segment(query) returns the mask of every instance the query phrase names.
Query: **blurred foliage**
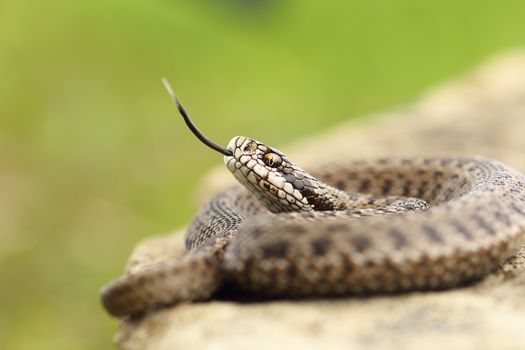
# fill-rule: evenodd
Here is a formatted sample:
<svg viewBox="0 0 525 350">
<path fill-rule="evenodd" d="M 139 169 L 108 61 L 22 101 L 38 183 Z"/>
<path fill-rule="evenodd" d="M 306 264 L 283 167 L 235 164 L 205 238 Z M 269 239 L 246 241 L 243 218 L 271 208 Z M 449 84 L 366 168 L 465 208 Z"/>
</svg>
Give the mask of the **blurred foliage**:
<svg viewBox="0 0 525 350">
<path fill-rule="evenodd" d="M 0 349 L 109 349 L 117 323 L 106 315 L 98 303 L 98 288 L 120 272 L 131 249 L 139 239 L 153 233 L 168 231 L 189 221 L 196 208 L 191 199 L 200 177 L 211 166 L 221 164 L 221 157 L 200 145 L 184 126 L 160 82 L 160 76 L 168 76 L 200 128 L 219 143 L 225 144 L 232 135 L 249 135 L 277 146 L 354 116 L 410 101 L 427 87 L 463 72 L 495 51 L 524 44 L 525 30 L 523 19 L 525 3 L 521 1 L 435 1 L 403 0 L 393 1 L 231 0 L 213 1 L 153 0 L 71 1 L 2 0 L 0 10 Z"/>
</svg>

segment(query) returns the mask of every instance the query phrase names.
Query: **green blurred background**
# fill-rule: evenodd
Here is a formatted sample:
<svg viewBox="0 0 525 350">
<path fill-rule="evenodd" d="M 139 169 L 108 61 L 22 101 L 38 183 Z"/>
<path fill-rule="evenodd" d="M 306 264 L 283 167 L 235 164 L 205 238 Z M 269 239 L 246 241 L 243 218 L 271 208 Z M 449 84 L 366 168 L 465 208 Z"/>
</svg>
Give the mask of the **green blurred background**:
<svg viewBox="0 0 525 350">
<path fill-rule="evenodd" d="M 117 324 L 99 306 L 98 291 L 102 284 L 119 274 L 135 242 L 150 234 L 169 231 L 188 222 L 196 209 L 192 198 L 201 175 L 209 168 L 222 163 L 222 157 L 199 144 L 182 123 L 159 78 L 167 75 L 200 128 L 222 145 L 236 134 L 249 135 L 278 146 L 294 138 L 310 135 L 346 119 L 410 101 L 427 88 L 467 70 L 497 51 L 525 44 L 525 2 L 517 0 L 487 1 L 477 0 L 459 1 L 381 0 L 371 1 L 251 0 L 194 1 L 172 0 L 92 0 L 74 1 L 0 0 L 0 349 L 108 349 Z"/>
</svg>

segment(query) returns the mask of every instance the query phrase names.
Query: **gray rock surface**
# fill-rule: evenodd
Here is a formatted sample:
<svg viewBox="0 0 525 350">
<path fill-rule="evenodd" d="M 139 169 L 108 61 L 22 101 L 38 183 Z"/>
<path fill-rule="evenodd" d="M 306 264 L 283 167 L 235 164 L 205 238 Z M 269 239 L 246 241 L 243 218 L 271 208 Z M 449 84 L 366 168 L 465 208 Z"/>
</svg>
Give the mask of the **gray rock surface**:
<svg viewBox="0 0 525 350">
<path fill-rule="evenodd" d="M 115 340 L 121 349 L 362 349 L 525 349 L 525 248 L 519 254 L 478 284 L 465 288 L 441 292 L 413 293 L 383 297 L 241 303 L 221 301 L 179 305 L 152 312 L 139 319 L 124 319 Z M 326 161 L 343 153 L 350 158 L 396 155 L 445 155 L 456 154 L 479 155 L 497 159 L 525 172 L 525 52 L 517 51 L 497 57 L 464 77 L 428 92 L 416 103 L 359 121 L 346 123 L 317 137 L 280 148 L 299 164 L 306 167 L 321 158 Z M 130 258 L 127 268 L 133 270 L 183 251 L 180 231 L 169 235 L 153 237 L 140 243 Z M 222 168 L 211 173 L 203 184 L 200 194 L 201 201 L 233 181 L 233 177 Z"/>
</svg>

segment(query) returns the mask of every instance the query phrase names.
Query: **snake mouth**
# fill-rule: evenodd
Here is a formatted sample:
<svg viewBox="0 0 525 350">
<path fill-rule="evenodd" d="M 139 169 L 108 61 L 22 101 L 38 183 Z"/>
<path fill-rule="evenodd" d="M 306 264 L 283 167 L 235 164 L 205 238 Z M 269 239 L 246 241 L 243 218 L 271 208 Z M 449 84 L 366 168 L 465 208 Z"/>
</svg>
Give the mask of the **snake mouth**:
<svg viewBox="0 0 525 350">
<path fill-rule="evenodd" d="M 227 166 L 230 162 L 233 163 L 232 166 L 235 162 L 235 158 L 234 154 L 236 147 L 236 142 L 239 137 L 238 136 L 231 139 L 225 149 L 227 153 L 224 153 L 224 162 Z"/>
<path fill-rule="evenodd" d="M 225 149 L 226 153 L 222 153 L 225 155 L 224 159 L 236 158 L 240 157 L 240 153 L 237 152 L 237 156 L 235 153 L 239 149 L 239 145 L 243 142 L 245 138 L 241 136 L 234 136 L 229 142 Z"/>
<path fill-rule="evenodd" d="M 239 137 L 237 136 L 231 139 L 226 147 L 227 152 L 228 150 L 232 156 L 234 152 L 236 147 L 236 142 Z"/>
</svg>

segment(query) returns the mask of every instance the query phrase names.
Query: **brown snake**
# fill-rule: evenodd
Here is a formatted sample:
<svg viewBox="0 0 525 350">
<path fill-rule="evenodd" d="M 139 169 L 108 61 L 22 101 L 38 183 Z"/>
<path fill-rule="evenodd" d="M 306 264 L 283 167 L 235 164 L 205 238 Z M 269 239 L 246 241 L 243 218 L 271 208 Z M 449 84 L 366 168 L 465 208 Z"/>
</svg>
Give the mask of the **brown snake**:
<svg viewBox="0 0 525 350">
<path fill-rule="evenodd" d="M 498 162 L 477 157 L 465 158 L 446 157 L 385 159 L 341 162 L 305 171 L 296 166 L 279 151 L 252 139 L 243 137 L 234 137 L 226 149 L 205 138 L 193 125 L 184 109 L 173 95 L 179 110 L 194 133 L 207 145 L 224 154 L 225 164 L 244 187 L 238 185 L 216 195 L 203 206 L 188 229 L 186 239 L 187 254 L 154 264 L 143 269 L 123 276 L 105 286 L 102 291 L 102 302 L 111 315 L 120 316 L 139 313 L 153 307 L 184 301 L 208 299 L 227 284 L 256 295 L 296 297 L 384 293 L 418 290 L 432 290 L 454 287 L 479 279 L 515 253 L 525 242 L 525 176 Z"/>
</svg>

